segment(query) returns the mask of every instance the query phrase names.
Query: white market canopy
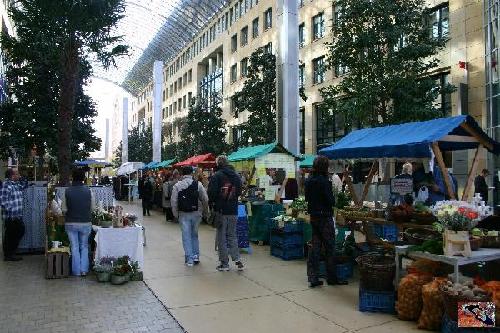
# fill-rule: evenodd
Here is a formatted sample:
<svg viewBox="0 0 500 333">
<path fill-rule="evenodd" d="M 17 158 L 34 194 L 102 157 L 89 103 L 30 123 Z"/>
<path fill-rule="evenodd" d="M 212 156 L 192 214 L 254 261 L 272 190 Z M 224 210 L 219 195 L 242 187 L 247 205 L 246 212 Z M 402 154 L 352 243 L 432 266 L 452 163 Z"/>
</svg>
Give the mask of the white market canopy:
<svg viewBox="0 0 500 333">
<path fill-rule="evenodd" d="M 126 162 L 119 167 L 116 173 L 119 176 L 127 175 L 138 171 L 139 170 L 144 168 L 144 163 L 140 162 Z"/>
</svg>

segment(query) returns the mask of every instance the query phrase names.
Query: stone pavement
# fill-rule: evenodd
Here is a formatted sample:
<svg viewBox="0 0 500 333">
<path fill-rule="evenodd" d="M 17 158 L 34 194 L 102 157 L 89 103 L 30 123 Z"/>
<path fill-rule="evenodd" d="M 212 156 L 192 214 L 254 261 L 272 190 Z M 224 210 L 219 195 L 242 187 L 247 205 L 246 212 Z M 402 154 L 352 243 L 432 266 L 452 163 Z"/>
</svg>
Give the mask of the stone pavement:
<svg viewBox="0 0 500 333">
<path fill-rule="evenodd" d="M 98 283 L 92 275 L 85 278 L 72 278 L 57 280 L 45 280 L 44 275 L 44 256 L 24 256 L 24 261 L 11 263 L 0 261 L 0 332 L 4 333 L 69 332 L 81 333 L 116 332 L 124 333 L 143 332 L 170 332 L 175 333 L 184 331 L 143 282 L 130 282 L 122 286 Z"/>
<path fill-rule="evenodd" d="M 268 246 L 253 246 L 253 254 L 242 256 L 248 267 L 244 272 L 217 272 L 215 268 L 218 263 L 214 245 L 215 230 L 210 226 L 202 225 L 199 232 L 201 253 L 201 264 L 194 267 L 185 267 L 179 224 L 165 223 L 164 215 L 159 212 L 152 212 L 152 217 L 142 217 L 140 203 L 127 204 L 122 202 L 125 211 L 136 213 L 145 226 L 148 242 L 144 250 L 145 260 L 145 282 L 186 330 L 191 333 L 231 332 L 236 333 L 299 332 L 358 333 L 421 332 L 413 322 L 400 321 L 393 315 L 373 313 L 362 313 L 358 311 L 358 279 L 354 278 L 348 286 L 326 286 L 314 289 L 307 288 L 306 265 L 305 260 L 285 261 L 272 257 Z"/>
</svg>

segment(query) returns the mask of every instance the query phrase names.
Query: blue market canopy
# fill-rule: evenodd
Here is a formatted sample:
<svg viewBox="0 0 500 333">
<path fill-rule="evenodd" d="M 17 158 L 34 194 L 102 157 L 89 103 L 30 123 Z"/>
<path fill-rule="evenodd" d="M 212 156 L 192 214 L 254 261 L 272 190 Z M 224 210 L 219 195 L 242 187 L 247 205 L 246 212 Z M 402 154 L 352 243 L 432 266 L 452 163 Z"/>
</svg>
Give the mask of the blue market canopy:
<svg viewBox="0 0 500 333">
<path fill-rule="evenodd" d="M 252 160 L 259 157 L 263 156 L 269 153 L 285 153 L 294 156 L 292 153 L 287 150 L 280 144 L 274 142 L 274 143 L 262 145 L 247 147 L 240 149 L 228 156 L 228 160 L 231 162 L 235 162 L 248 160 Z"/>
<path fill-rule="evenodd" d="M 155 169 L 159 163 L 160 163 L 162 162 L 157 162 L 151 161 L 153 162 L 150 162 L 143 167 L 143 169 Z"/>
<path fill-rule="evenodd" d="M 166 168 L 170 166 L 176 162 L 176 159 L 169 159 L 171 160 L 166 160 L 158 163 L 156 166 L 158 168 Z"/>
<path fill-rule="evenodd" d="M 109 163 L 104 161 L 100 161 L 89 159 L 90 160 L 76 161 L 74 163 L 75 166 L 94 168 L 103 168 L 113 166 Z"/>
<path fill-rule="evenodd" d="M 450 151 L 472 149 L 476 148 L 481 144 L 491 152 L 497 155 L 500 151 L 500 144 L 489 137 L 471 116 L 462 115 L 448 118 L 441 118 L 433 120 L 357 130 L 350 133 L 332 146 L 321 149 L 319 153 L 331 159 L 351 159 L 398 158 L 432 158 L 431 145 L 437 142 L 441 151 Z"/>
</svg>

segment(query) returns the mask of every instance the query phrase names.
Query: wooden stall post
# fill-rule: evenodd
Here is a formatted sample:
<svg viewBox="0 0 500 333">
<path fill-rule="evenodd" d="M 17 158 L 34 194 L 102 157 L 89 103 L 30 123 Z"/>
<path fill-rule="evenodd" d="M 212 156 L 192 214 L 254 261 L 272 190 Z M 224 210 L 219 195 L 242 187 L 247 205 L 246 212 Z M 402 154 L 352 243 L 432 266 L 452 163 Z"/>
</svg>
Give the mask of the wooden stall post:
<svg viewBox="0 0 500 333">
<path fill-rule="evenodd" d="M 362 204 L 366 197 L 373 178 L 375 174 L 376 174 L 378 170 L 378 166 L 379 162 L 378 161 L 374 161 L 371 168 L 366 180 L 363 190 L 361 200 L 360 200 Z"/>
<path fill-rule="evenodd" d="M 344 170 L 343 175 L 344 181 L 349 189 L 350 194 L 352 199 L 356 206 L 360 206 L 360 202 L 358 198 L 354 187 L 350 178 L 348 170 Z"/>
<path fill-rule="evenodd" d="M 445 184 L 448 194 L 452 200 L 456 200 L 456 197 L 451 184 L 450 179 L 448 175 L 448 171 L 446 168 L 441 151 L 437 142 L 433 142 L 435 143 L 432 143 L 432 149 L 436 158 L 436 160 L 442 173 Z"/>
<path fill-rule="evenodd" d="M 464 190 L 462 197 L 462 201 L 467 201 L 469 196 L 470 189 L 472 185 L 474 177 L 476 173 L 477 168 L 479 160 L 478 156 L 479 156 L 480 149 L 483 145 L 479 145 L 479 146 L 476 150 L 473 160 L 471 168 L 469 172 Z"/>
</svg>

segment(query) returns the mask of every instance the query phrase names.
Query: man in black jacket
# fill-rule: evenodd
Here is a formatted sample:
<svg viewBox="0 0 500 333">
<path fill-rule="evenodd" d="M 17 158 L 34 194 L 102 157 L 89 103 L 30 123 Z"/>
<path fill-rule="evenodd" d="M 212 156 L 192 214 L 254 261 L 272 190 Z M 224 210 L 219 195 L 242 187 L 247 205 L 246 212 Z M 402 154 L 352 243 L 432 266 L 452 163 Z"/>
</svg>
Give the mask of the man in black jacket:
<svg viewBox="0 0 500 333">
<path fill-rule="evenodd" d="M 486 178 L 489 176 L 489 172 L 487 169 L 483 169 L 480 175 L 479 175 L 475 178 L 474 183 L 475 188 L 474 193 L 479 193 L 481 196 L 483 201 L 488 202 L 488 190 L 489 190 L 488 186 L 486 182 Z"/>
<path fill-rule="evenodd" d="M 238 198 L 241 194 L 242 186 L 240 177 L 229 164 L 226 156 L 220 155 L 216 161 L 218 170 L 211 179 L 208 188 L 209 203 L 214 207 L 214 212 L 216 215 L 215 223 L 217 228 L 217 243 L 220 265 L 216 267 L 218 271 L 229 271 L 229 266 L 228 245 L 229 247 L 229 252 L 238 270 L 243 270 L 244 266 L 240 259 L 236 231 L 236 227 L 238 216 Z"/>
</svg>

